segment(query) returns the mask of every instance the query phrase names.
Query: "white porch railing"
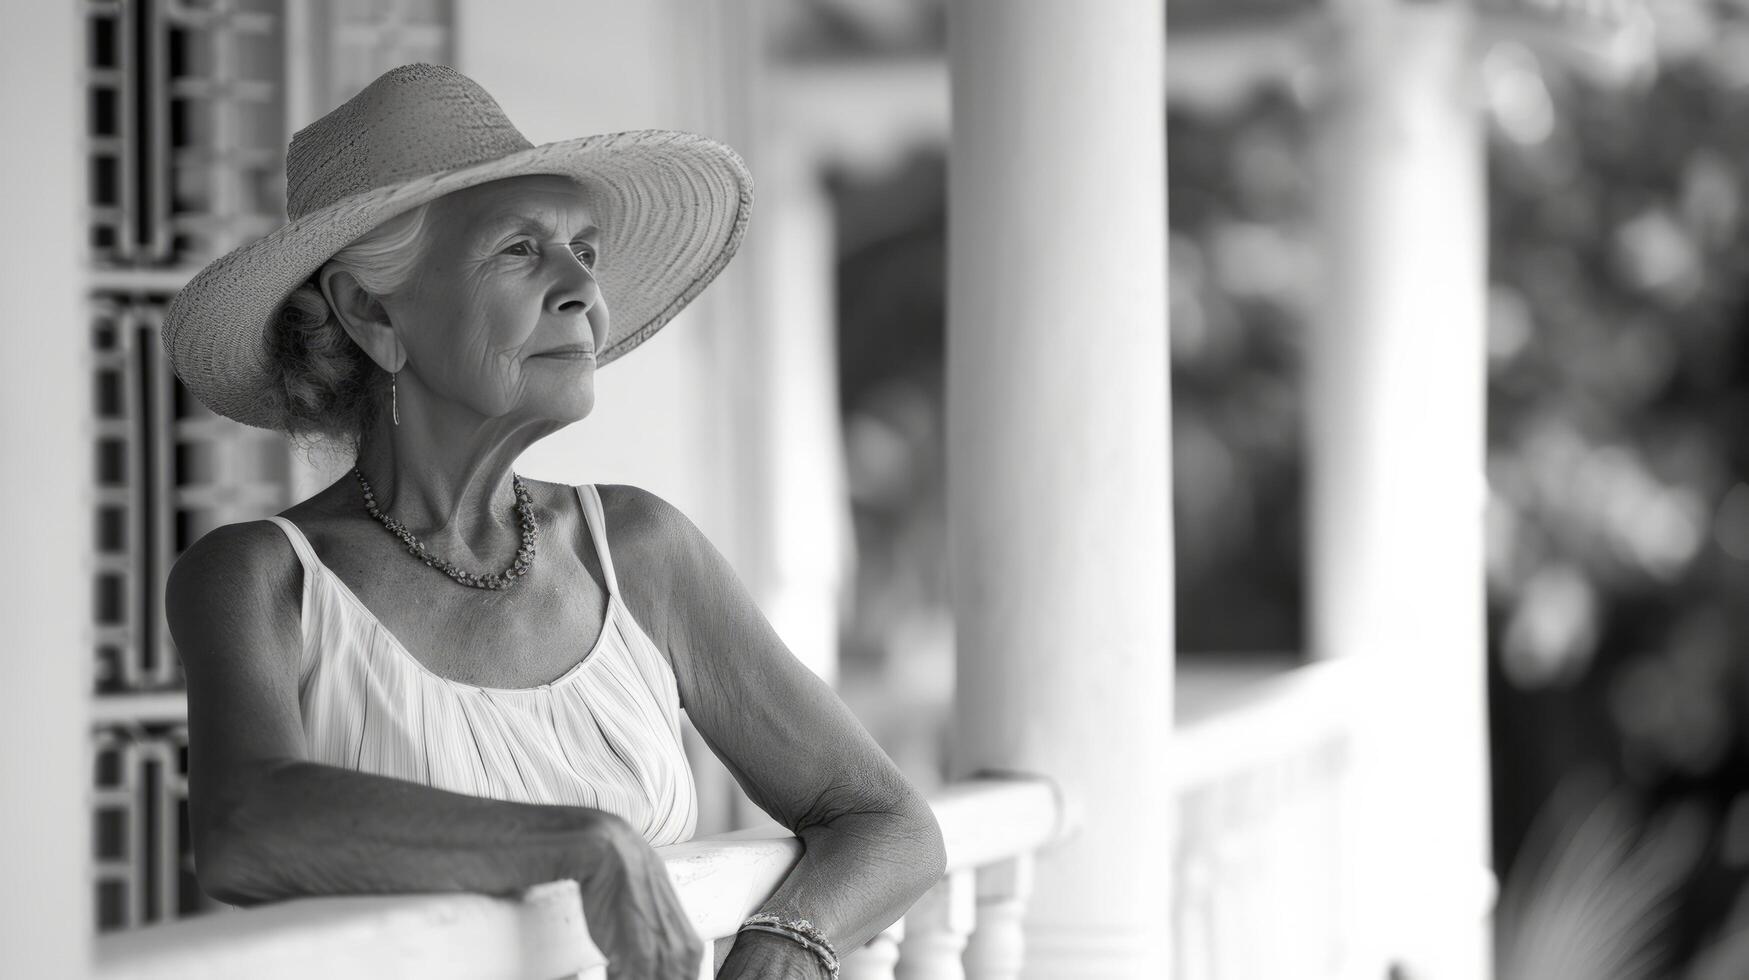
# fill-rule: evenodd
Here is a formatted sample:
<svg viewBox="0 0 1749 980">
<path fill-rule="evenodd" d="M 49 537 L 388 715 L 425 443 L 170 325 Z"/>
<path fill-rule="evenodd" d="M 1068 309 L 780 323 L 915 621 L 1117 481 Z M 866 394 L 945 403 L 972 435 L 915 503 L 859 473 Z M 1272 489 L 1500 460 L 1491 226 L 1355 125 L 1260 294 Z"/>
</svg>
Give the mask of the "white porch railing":
<svg viewBox="0 0 1749 980">
<path fill-rule="evenodd" d="M 1428 836 L 1406 839 L 1379 833 L 1389 824 L 1404 774 L 1391 768 L 1418 761 L 1414 755 L 1381 753 L 1381 741 L 1426 740 L 1413 721 L 1417 707 L 1433 696 L 1402 659 L 1350 657 L 1302 665 L 1210 662 L 1178 661 L 1179 711 L 1171 758 L 1177 822 L 1173 876 L 1173 980 L 1319 980 L 1386 976 L 1394 965 L 1418 976 L 1465 976 L 1427 960 L 1422 932 L 1460 943 L 1491 920 L 1494 879 L 1487 868 L 1464 864 L 1449 846 Z M 1382 912 L 1392 897 L 1380 894 L 1379 868 L 1394 863 L 1415 866 L 1421 886 L 1450 894 L 1435 922 L 1407 924 Z"/>
<path fill-rule="evenodd" d="M 1366 771 L 1380 759 L 1366 749 L 1389 715 L 1385 701 L 1413 699 L 1412 686 L 1385 663 L 1353 658 L 1309 665 L 1179 662 L 1179 716 L 1170 757 L 1177 819 L 1173 887 L 1173 976 L 1178 980 L 1381 976 L 1391 961 L 1413 965 L 1404 942 L 1362 902 L 1373 863 L 1396 859 L 1368 836 L 1367 814 L 1386 801 L 1368 796 L 1392 785 L 1391 774 Z M 556 882 L 531 889 L 520 901 L 457 894 L 304 899 L 106 936 L 98 942 L 98 977 L 111 980 L 394 976 L 536 980 L 603 977 L 605 962 L 588 938 L 574 883 Z M 1016 978 L 1023 956 L 1022 916 L 1029 896 L 1033 853 L 1060 834 L 1064 809 L 1051 783 L 1033 778 L 987 778 L 953 785 L 930 799 L 948 845 L 948 873 L 898 924 L 844 960 L 843 978 Z M 671 876 L 700 936 L 723 941 L 772 892 L 800 853 L 795 839 L 752 830 L 663 848 Z M 1485 922 L 1492 908 L 1485 869 L 1452 869 L 1439 886 L 1454 893 L 1449 912 L 1429 928 L 1458 935 Z M 718 961 L 731 943 L 713 942 Z"/>
<path fill-rule="evenodd" d="M 575 882 L 559 881 L 531 888 L 520 900 L 461 894 L 308 898 L 244 911 L 227 912 L 103 937 L 97 943 L 97 976 L 103 980 L 213 980 L 323 977 L 328 980 L 414 976 L 427 980 L 543 980 L 604 978 L 606 961 L 588 937 Z M 844 980 L 905 978 L 1017 977 L 1022 955 L 1021 917 L 1030 885 L 1032 853 L 1058 835 L 1063 809 L 1052 784 L 1037 778 L 989 778 L 955 784 L 930 799 L 947 842 L 947 874 L 899 923 L 844 960 Z M 712 943 L 710 976 L 738 926 L 776 887 L 801 852 L 796 839 L 744 831 L 662 848 L 679 895 L 700 935 Z"/>
<path fill-rule="evenodd" d="M 1346 825 L 1357 809 L 1354 767 L 1365 693 L 1370 687 L 1365 663 L 1337 661 L 1259 672 L 1253 667 L 1209 665 L 1190 667 L 1180 660 L 1179 683 L 1194 700 L 1181 710 L 1171 758 L 1178 822 L 1174 867 L 1174 977 L 1178 980 L 1242 980 L 1280 977 L 1329 978 L 1346 975 L 1343 961 L 1351 951 L 1342 916 L 1353 887 L 1353 865 L 1344 851 Z"/>
</svg>

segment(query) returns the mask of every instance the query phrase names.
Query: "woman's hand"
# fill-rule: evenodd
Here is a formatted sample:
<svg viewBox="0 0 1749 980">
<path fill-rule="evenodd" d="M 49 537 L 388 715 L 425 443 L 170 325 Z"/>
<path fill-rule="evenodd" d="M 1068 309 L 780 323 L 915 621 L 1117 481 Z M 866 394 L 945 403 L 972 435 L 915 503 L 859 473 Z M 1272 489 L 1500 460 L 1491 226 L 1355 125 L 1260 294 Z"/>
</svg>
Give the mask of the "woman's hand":
<svg viewBox="0 0 1749 980">
<path fill-rule="evenodd" d="M 609 980 L 696 980 L 704 949 L 672 885 L 664 862 L 654 849 L 622 819 L 604 812 L 598 828 L 588 835 L 592 846 L 585 848 L 586 869 L 578 876 L 587 928 L 596 945 L 608 959 Z"/>
<path fill-rule="evenodd" d="M 768 932 L 748 931 L 737 935 L 732 949 L 717 975 L 717 980 L 827 980 L 829 975 L 824 965 L 814 953 L 792 940 Z"/>
</svg>

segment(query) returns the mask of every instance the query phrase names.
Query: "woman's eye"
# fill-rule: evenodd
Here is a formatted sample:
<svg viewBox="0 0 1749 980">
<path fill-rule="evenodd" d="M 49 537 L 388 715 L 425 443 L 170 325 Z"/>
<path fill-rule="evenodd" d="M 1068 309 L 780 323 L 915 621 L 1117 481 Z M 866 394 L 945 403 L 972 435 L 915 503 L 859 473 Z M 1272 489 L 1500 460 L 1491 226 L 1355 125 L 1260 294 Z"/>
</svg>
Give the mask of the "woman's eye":
<svg viewBox="0 0 1749 980">
<path fill-rule="evenodd" d="M 591 246 L 586 244 L 574 244 L 573 250 L 580 262 L 586 267 L 593 267 L 597 257 L 595 249 Z"/>
<path fill-rule="evenodd" d="M 532 243 L 525 240 L 513 243 L 505 249 L 505 253 L 521 256 L 531 255 L 534 254 Z"/>
</svg>

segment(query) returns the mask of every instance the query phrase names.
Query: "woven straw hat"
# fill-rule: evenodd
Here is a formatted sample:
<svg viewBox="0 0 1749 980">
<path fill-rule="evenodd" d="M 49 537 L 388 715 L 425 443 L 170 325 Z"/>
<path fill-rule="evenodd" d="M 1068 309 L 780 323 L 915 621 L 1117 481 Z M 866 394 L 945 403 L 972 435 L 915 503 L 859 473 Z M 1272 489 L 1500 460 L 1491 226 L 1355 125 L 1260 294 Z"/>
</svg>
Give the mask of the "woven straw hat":
<svg viewBox="0 0 1749 980">
<path fill-rule="evenodd" d="M 347 102 L 293 136 L 286 160 L 288 224 L 211 262 L 186 285 L 170 305 L 162 331 L 163 346 L 175 372 L 203 405 L 249 425 L 277 429 L 281 424 L 263 393 L 276 382 L 266 328 L 286 298 L 339 250 L 385 220 L 451 192 L 508 177 L 537 174 L 564 175 L 584 184 L 604 241 L 594 272 L 613 308 L 612 329 L 596 360 L 603 366 L 630 351 L 670 320 L 722 270 L 742 240 L 751 207 L 751 176 L 735 151 L 704 137 L 684 132 L 640 131 L 593 136 L 534 146 L 512 125 L 494 99 L 472 80 L 448 67 L 415 63 L 388 71 Z"/>
</svg>

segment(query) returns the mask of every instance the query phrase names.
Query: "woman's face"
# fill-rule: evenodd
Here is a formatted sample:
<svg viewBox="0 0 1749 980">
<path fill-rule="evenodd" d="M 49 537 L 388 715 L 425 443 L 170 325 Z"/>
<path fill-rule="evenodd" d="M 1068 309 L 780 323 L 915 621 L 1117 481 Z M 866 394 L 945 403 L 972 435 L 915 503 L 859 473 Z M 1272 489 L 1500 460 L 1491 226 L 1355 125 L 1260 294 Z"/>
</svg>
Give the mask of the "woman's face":
<svg viewBox="0 0 1749 980">
<path fill-rule="evenodd" d="M 595 356 L 608 335 L 608 310 L 593 274 L 601 236 L 576 184 L 560 176 L 537 175 L 505 179 L 456 192 L 434 201 L 429 215 L 425 251 L 412 280 L 382 303 L 408 356 L 403 371 L 411 371 L 433 395 L 486 417 L 565 424 L 583 418 L 593 409 Z"/>
</svg>

